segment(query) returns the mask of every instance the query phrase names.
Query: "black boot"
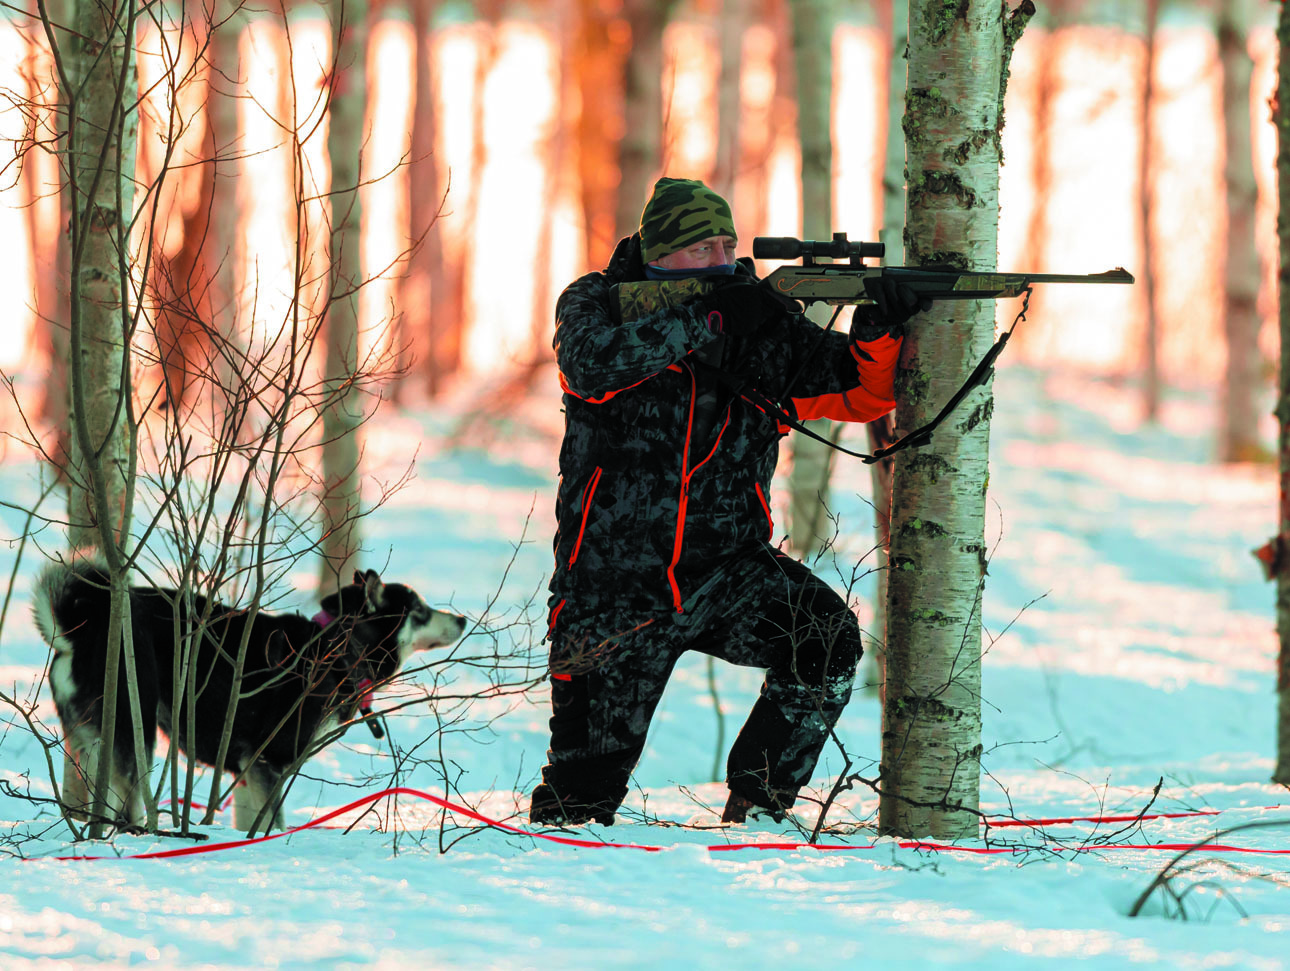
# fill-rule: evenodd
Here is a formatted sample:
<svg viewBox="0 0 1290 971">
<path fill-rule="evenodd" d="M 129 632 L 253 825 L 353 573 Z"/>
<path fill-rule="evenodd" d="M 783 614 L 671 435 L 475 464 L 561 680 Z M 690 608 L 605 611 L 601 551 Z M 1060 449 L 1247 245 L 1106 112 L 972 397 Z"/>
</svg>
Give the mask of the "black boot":
<svg viewBox="0 0 1290 971">
<path fill-rule="evenodd" d="M 761 819 L 768 818 L 777 823 L 783 822 L 786 817 L 786 810 L 778 806 L 774 807 L 768 807 L 759 805 L 731 790 L 722 815 L 722 823 L 741 824 L 745 823 L 750 815 L 755 819 Z"/>
<path fill-rule="evenodd" d="M 603 826 L 610 826 L 614 823 L 617 804 L 609 800 L 590 799 L 567 795 L 562 798 L 546 783 L 540 783 L 534 790 L 531 797 L 529 818 L 531 823 L 538 825 L 565 826 L 575 826 L 594 821 Z"/>
</svg>

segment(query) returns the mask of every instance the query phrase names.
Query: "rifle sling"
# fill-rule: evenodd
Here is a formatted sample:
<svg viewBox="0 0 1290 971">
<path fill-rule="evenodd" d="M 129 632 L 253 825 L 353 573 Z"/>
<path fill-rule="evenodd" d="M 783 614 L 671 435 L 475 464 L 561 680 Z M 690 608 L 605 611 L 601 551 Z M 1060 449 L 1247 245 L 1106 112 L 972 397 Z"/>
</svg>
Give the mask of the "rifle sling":
<svg viewBox="0 0 1290 971">
<path fill-rule="evenodd" d="M 1010 327 L 1002 333 L 965 381 L 933 419 L 889 445 L 878 449 L 872 454 L 850 450 L 815 432 L 755 388 L 739 387 L 729 374 L 720 371 L 721 380 L 737 395 L 742 395 L 784 424 L 838 452 L 861 459 L 867 464 L 873 464 L 906 448 L 919 447 L 930 443 L 933 431 L 953 412 L 972 389 L 985 383 L 995 361 L 1012 335 L 1016 325 L 1026 317 L 1031 290 L 1028 286 L 1022 293 L 1023 301 L 1021 309 Z"/>
<path fill-rule="evenodd" d="M 935 417 L 929 422 L 887 446 L 877 449 L 872 456 L 863 457 L 866 464 L 871 464 L 906 448 L 928 444 L 931 439 L 931 433 L 956 409 L 968 392 L 986 381 L 996 359 L 1011 336 L 1010 329 L 1001 335 L 974 369 L 972 373 Z"/>
</svg>

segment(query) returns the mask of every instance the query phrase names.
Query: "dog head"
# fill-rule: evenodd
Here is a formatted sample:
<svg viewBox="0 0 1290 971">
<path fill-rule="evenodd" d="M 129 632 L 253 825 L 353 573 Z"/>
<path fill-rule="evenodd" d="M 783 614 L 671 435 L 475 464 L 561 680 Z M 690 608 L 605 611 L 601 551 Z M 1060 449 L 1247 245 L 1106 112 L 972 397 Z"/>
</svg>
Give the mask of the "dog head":
<svg viewBox="0 0 1290 971">
<path fill-rule="evenodd" d="M 403 584 L 383 582 L 375 571 L 355 572 L 353 583 L 324 598 L 321 603 L 324 611 L 333 617 L 352 621 L 365 635 L 364 640 L 391 646 L 397 651 L 398 665 L 402 665 L 413 652 L 452 644 L 465 632 L 466 617 L 429 607 L 415 591 Z"/>
</svg>

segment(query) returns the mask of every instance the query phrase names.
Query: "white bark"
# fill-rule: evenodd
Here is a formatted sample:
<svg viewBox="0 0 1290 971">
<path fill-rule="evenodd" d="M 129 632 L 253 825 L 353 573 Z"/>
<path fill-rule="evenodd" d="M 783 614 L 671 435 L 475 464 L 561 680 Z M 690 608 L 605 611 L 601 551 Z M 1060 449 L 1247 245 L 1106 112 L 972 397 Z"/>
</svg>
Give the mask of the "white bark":
<svg viewBox="0 0 1290 971">
<path fill-rule="evenodd" d="M 125 109 L 137 98 L 137 78 L 132 45 L 123 21 L 132 5 L 101 0 L 79 0 L 73 9 L 74 34 L 61 43 L 69 83 L 68 102 L 71 107 L 68 138 L 72 249 L 71 366 L 70 370 L 72 463 L 69 472 L 69 541 L 72 548 L 103 547 L 100 525 L 118 540 L 125 526 L 125 507 L 131 457 L 128 435 L 126 345 L 129 326 L 127 228 L 134 206 L 133 180 L 138 115 Z"/>
<path fill-rule="evenodd" d="M 69 379 L 70 400 L 69 541 L 72 549 L 100 549 L 110 574 L 111 605 L 100 721 L 100 756 L 94 768 L 92 837 L 102 835 L 102 819 L 116 809 L 109 795 L 112 780 L 133 780 L 131 793 L 117 792 L 125 805 L 146 806 L 146 819 L 131 811 L 130 820 L 156 828 L 156 808 L 149 789 L 126 591 L 135 445 L 129 345 L 133 328 L 128 231 L 133 210 L 138 86 L 134 51 L 135 5 L 132 0 L 80 0 L 73 5 L 71 34 L 54 36 L 64 76 L 70 222 Z M 134 767 L 113 765 L 118 709 L 118 686 L 124 683 L 133 733 Z"/>
<path fill-rule="evenodd" d="M 1290 786 L 1290 569 L 1285 562 L 1290 541 L 1290 301 L 1282 298 L 1279 311 L 1280 363 L 1278 404 L 1280 488 L 1278 535 L 1272 544 L 1275 552 L 1276 611 L 1279 646 L 1277 689 L 1278 709 L 1276 736 L 1277 757 L 1272 780 Z M 1279 135 L 1277 162 L 1278 194 L 1279 283 L 1283 296 L 1290 287 L 1290 115 L 1290 68 L 1285 53 L 1290 47 L 1290 5 L 1281 5 L 1277 27 L 1280 55 L 1275 118 Z"/>
<path fill-rule="evenodd" d="M 898 453 L 893 475 L 886 670 L 879 829 L 911 838 L 976 836 L 981 744 L 981 604 L 985 572 L 984 520 L 992 394 L 989 383 L 970 392 L 956 413 L 939 427 L 930 445 Z M 973 270 L 995 268 L 998 224 L 999 137 L 1007 56 L 1011 51 L 1000 4 L 989 0 L 949 7 L 937 0 L 911 0 L 909 11 L 910 50 L 905 122 L 908 187 L 906 243 L 908 263 L 946 262 Z M 914 320 L 906 338 L 897 375 L 897 432 L 902 435 L 927 422 L 960 386 L 994 340 L 994 305 L 989 301 L 944 302 Z M 1024 22 L 1012 22 L 1014 40 Z"/>
</svg>

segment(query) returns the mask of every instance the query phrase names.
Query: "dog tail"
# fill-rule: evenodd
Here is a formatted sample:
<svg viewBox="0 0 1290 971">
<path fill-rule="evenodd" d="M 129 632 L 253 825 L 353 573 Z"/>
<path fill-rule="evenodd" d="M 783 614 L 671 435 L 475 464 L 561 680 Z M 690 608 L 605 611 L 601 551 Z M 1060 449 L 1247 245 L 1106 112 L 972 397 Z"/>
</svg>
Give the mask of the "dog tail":
<svg viewBox="0 0 1290 971">
<path fill-rule="evenodd" d="M 100 616 L 106 622 L 108 606 L 108 573 L 105 565 L 95 558 L 75 557 L 68 561 L 52 562 L 42 570 L 35 582 L 32 605 L 35 622 L 40 633 L 56 654 L 70 654 L 74 643 L 68 633 Z"/>
</svg>

